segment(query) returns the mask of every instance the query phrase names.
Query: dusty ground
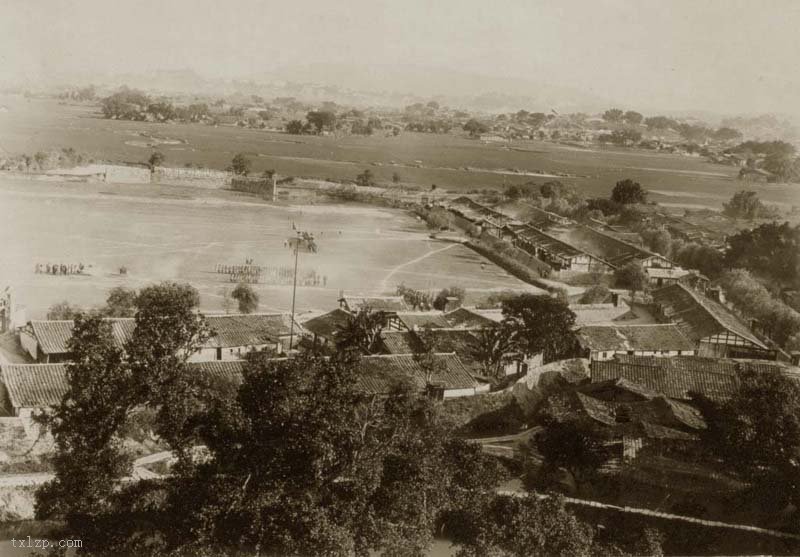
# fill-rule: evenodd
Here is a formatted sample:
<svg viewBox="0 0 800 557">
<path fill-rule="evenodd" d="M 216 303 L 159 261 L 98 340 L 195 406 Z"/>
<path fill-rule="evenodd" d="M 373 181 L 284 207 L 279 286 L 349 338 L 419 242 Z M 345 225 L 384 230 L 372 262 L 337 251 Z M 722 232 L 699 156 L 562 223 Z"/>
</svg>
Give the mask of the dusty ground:
<svg viewBox="0 0 800 557">
<path fill-rule="evenodd" d="M 291 268 L 295 260 L 285 240 L 293 234 L 292 225 L 315 234 L 319 247 L 318 254 L 300 253 L 299 276 L 312 271 L 327 279 L 320 285 L 298 287 L 297 307 L 301 310 L 333 308 L 340 291 L 369 294 L 390 293 L 400 282 L 415 288 L 437 290 L 454 284 L 473 289 L 524 288 L 534 290 L 462 245 L 431 239 L 423 223 L 407 213 L 373 207 L 326 204 L 302 206 L 272 205 L 232 192 L 166 186 L 63 183 L 0 179 L 0 236 L 5 240 L 0 255 L 0 285 L 10 284 L 15 288 L 18 303 L 27 306 L 28 318 L 42 318 L 49 306 L 64 299 L 84 307 L 102 304 L 109 289 L 117 285 L 135 288 L 161 280 L 189 281 L 200 291 L 203 311 L 222 311 L 223 292 L 235 286 L 226 275 L 214 273 L 216 264 L 237 265 L 252 257 L 258 265 Z M 288 309 L 291 303 L 291 285 L 255 285 L 261 299 L 261 311 Z M 84 263 L 86 274 L 61 276 L 34 273 L 36 263 Z M 118 273 L 121 266 L 128 267 L 127 276 Z"/>
</svg>

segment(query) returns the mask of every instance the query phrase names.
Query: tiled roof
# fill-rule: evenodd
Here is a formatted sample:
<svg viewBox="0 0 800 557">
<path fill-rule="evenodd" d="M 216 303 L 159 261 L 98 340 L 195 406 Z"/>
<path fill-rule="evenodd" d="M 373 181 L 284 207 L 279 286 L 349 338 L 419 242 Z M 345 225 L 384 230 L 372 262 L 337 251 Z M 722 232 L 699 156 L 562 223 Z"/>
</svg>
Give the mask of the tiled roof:
<svg viewBox="0 0 800 557">
<path fill-rule="evenodd" d="M 206 321 L 213 335 L 206 343 L 205 347 L 223 348 L 264 344 L 278 341 L 283 337 L 289 336 L 291 324 L 291 314 L 277 313 L 275 314 L 248 314 L 214 315 L 206 316 Z M 296 322 L 294 328 L 294 335 L 301 335 L 305 330 Z"/>
<path fill-rule="evenodd" d="M 580 386 L 580 391 L 589 394 L 598 398 L 604 398 L 602 392 L 606 392 L 610 389 L 625 391 L 636 395 L 643 400 L 647 400 L 657 397 L 658 393 L 644 386 L 629 380 L 623 377 L 619 377 L 605 381 L 591 382 Z"/>
<path fill-rule="evenodd" d="M 385 355 L 383 356 L 366 356 L 360 360 L 362 374 L 360 384 L 368 392 L 375 394 L 387 394 L 398 380 L 405 377 L 410 379 L 415 386 L 422 391 L 427 385 L 427 374 L 416 357 L 412 355 Z M 434 370 L 430 377 L 430 383 L 439 383 L 447 390 L 458 389 L 471 389 L 476 387 L 477 383 L 464 365 L 455 354 L 437 354 L 432 356 L 434 363 Z"/>
<path fill-rule="evenodd" d="M 583 251 L 577 248 L 572 245 L 547 234 L 531 226 L 516 232 L 517 237 L 551 253 L 556 256 L 569 259 L 578 256 L 587 255 Z"/>
<path fill-rule="evenodd" d="M 66 371 L 67 363 L 52 364 L 17 364 L 3 365 L 0 374 L 14 408 L 43 408 L 58 405 L 68 390 Z M 360 362 L 361 374 L 358 385 L 365 391 L 372 394 L 387 394 L 397 381 L 407 377 L 420 390 L 425 390 L 427 373 L 414 355 L 382 355 L 361 357 Z M 477 384 L 465 366 L 455 354 L 434 354 L 433 358 L 434 368 L 429 382 L 440 384 L 447 390 L 476 388 Z M 241 384 L 245 360 L 190 362 L 190 368 L 213 377 L 236 384 Z"/>
<path fill-rule="evenodd" d="M 67 345 L 72 336 L 74 324 L 73 320 L 39 320 L 30 322 L 30 327 L 39 345 L 39 349 L 46 354 L 64 354 L 68 352 Z M 131 318 L 108 318 L 103 320 L 111 324 L 112 335 L 117 346 L 122 347 L 132 334 L 135 327 L 135 320 Z"/>
<path fill-rule="evenodd" d="M 677 326 L 672 324 L 649 324 L 647 325 L 605 325 L 585 326 L 577 331 L 578 340 L 583 348 L 595 351 L 689 351 L 696 349 L 694 343 L 685 337 Z"/>
<path fill-rule="evenodd" d="M 37 408 L 50 407 L 59 404 L 68 389 L 65 364 L 14 364 L 2 366 L 2 371 L 0 375 L 8 393 L 13 408 Z"/>
<path fill-rule="evenodd" d="M 438 311 L 429 311 L 425 312 L 397 312 L 398 318 L 408 330 L 414 330 L 417 328 L 449 328 L 450 324 L 443 313 Z"/>
<path fill-rule="evenodd" d="M 678 325 L 685 336 L 695 341 L 714 335 L 727 330 L 763 349 L 767 349 L 766 345 L 757 338 L 750 329 L 735 316 L 729 309 L 682 284 L 677 283 L 652 291 L 652 297 L 655 303 L 661 306 L 666 317 Z"/>
<path fill-rule="evenodd" d="M 560 239 L 580 250 L 587 253 L 616 267 L 620 267 L 634 260 L 643 260 L 654 256 L 661 257 L 656 254 L 638 246 L 629 243 L 590 227 L 583 225 L 579 225 L 571 228 L 559 235 Z"/>
<path fill-rule="evenodd" d="M 212 378 L 231 383 L 235 385 L 241 385 L 243 378 L 242 373 L 246 362 L 243 360 L 228 360 L 226 361 L 212 361 L 194 362 L 187 364 L 191 369 Z"/>
<path fill-rule="evenodd" d="M 630 311 L 630 307 L 621 300 L 616 306 L 612 303 L 584 304 L 570 304 L 569 309 L 576 315 L 575 324 L 581 326 L 605 323 L 610 323 L 616 319 L 624 315 Z"/>
<path fill-rule="evenodd" d="M 444 316 L 450 328 L 455 328 L 474 329 L 494 326 L 497 321 L 470 309 L 462 307 L 446 313 Z"/>
<path fill-rule="evenodd" d="M 409 309 L 403 298 L 399 296 L 389 297 L 369 297 L 345 296 L 341 299 L 346 305 L 347 309 L 354 311 L 366 307 L 376 311 L 394 312 L 399 311 L 406 311 Z"/>
<path fill-rule="evenodd" d="M 665 439 L 687 441 L 696 441 L 700 438 L 696 435 L 672 428 L 650 423 L 645 421 L 646 422 L 639 422 L 639 427 L 643 436 L 652 439 Z"/>
<path fill-rule="evenodd" d="M 594 420 L 605 425 L 610 426 L 622 433 L 634 430 L 641 430 L 641 423 L 648 423 L 670 428 L 697 430 L 705 429 L 707 425 L 699 411 L 690 405 L 660 396 L 638 402 L 619 403 L 605 401 L 591 396 L 579 391 L 574 391 L 572 402 L 574 409 Z M 624 408 L 626 419 L 618 419 Z"/>
<path fill-rule="evenodd" d="M 409 331 L 381 331 L 381 341 L 386 352 L 390 354 L 413 354 L 422 352 L 425 350 L 424 346 L 417 335 L 413 332 Z"/>
<path fill-rule="evenodd" d="M 338 331 L 340 327 L 347 324 L 352 314 L 342 309 L 338 308 L 307 321 L 302 325 L 306 330 L 322 338 L 328 339 L 332 339 Z"/>
<path fill-rule="evenodd" d="M 701 393 L 714 400 L 724 400 L 730 398 L 738 387 L 737 370 L 737 362 L 730 360 L 719 360 L 712 358 L 702 358 L 695 356 L 678 356 L 670 358 L 657 358 L 642 356 L 618 356 L 612 360 L 602 361 L 593 361 L 590 366 L 592 382 L 606 381 L 623 377 L 629 381 L 636 383 L 665 396 L 676 399 L 689 400 L 689 392 Z"/>
</svg>

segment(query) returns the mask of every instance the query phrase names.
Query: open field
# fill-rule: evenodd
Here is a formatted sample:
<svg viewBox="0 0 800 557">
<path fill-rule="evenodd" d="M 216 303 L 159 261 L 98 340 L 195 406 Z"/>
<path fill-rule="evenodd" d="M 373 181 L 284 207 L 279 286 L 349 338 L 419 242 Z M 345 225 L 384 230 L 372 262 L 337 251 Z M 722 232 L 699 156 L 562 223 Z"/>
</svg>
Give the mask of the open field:
<svg viewBox="0 0 800 557">
<path fill-rule="evenodd" d="M 295 258 L 284 242 L 292 233 L 291 224 L 317 235 L 319 253 L 300 253 L 299 276 L 312 270 L 327 279 L 324 285 L 298 287 L 298 309 L 329 309 L 335 306 L 339 292 L 374 294 L 393 291 L 400 282 L 419 289 L 439 289 L 453 284 L 476 289 L 520 287 L 536 291 L 462 245 L 429 239 L 424 224 L 404 212 L 352 205 L 326 205 L 291 206 L 269 205 L 229 191 L 212 191 L 178 187 L 44 182 L 0 178 L 0 237 L 4 238 L 0 259 L 0 285 L 10 284 L 16 289 L 18 303 L 28 306 L 28 318 L 41 318 L 51 304 L 63 300 L 86 307 L 102 304 L 109 288 L 119 285 L 136 288 L 160 280 L 188 281 L 200 291 L 204 311 L 222 310 L 222 291 L 234 287 L 227 275 L 214 273 L 215 264 L 242 265 L 247 257 L 264 266 L 291 267 Z M 288 309 L 291 304 L 291 285 L 256 285 L 263 311 Z M 87 266 L 87 275 L 56 276 L 33 273 L 36 263 L 81 263 Z M 126 276 L 117 272 L 122 265 L 129 269 Z"/>
<path fill-rule="evenodd" d="M 226 168 L 235 153 L 245 152 L 254 160 L 254 172 L 272 168 L 284 175 L 339 179 L 352 179 L 365 168 L 371 168 L 379 180 L 389 182 L 394 171 L 398 172 L 404 182 L 428 188 L 432 184 L 447 190 L 464 191 L 549 179 L 530 174 L 566 173 L 576 177 L 560 178 L 590 196 L 607 195 L 616 181 L 625 178 L 637 180 L 650 190 L 652 201 L 681 206 L 704 206 L 718 208 L 744 185 L 735 179 L 737 168 L 711 164 L 698 158 L 623 149 L 584 149 L 539 141 L 515 141 L 510 146 L 487 144 L 454 135 L 404 133 L 397 137 L 335 137 L 295 136 L 258 130 L 186 124 L 162 124 L 104 120 L 89 106 L 60 105 L 55 101 L 0 96 L 0 102 L 10 110 L 0 114 L 0 153 L 17 154 L 52 148 L 71 147 L 100 159 L 144 162 L 154 148 L 164 152 L 168 166 L 182 166 L 188 162 L 218 169 Z M 782 204 L 786 208 L 800 203 L 800 186 L 780 184 L 751 185 L 764 200 Z M 530 175 L 515 174 L 510 168 Z"/>
</svg>

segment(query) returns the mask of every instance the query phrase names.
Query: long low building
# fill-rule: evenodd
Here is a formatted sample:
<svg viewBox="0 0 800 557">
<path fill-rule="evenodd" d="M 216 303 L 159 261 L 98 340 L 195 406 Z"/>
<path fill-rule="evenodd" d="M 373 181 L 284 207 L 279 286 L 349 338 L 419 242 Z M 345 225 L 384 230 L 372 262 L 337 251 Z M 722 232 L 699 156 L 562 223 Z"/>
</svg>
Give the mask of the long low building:
<svg viewBox="0 0 800 557">
<path fill-rule="evenodd" d="M 657 316 L 661 321 L 674 323 L 688 339 L 695 343 L 698 355 L 712 357 L 727 357 L 775 359 L 775 351 L 771 350 L 762 340 L 729 309 L 720 303 L 683 284 L 677 283 L 651 292 Z"/>
<path fill-rule="evenodd" d="M 209 315 L 204 317 L 212 335 L 197 354 L 192 356 L 192 361 L 221 360 L 239 359 L 252 350 L 271 349 L 279 353 L 285 352 L 288 347 L 289 337 L 293 335 L 297 338 L 307 333 L 296 321 L 292 332 L 291 315 L 282 313 L 269 314 L 268 313 L 252 314 Z M 20 342 L 25 351 L 36 361 L 42 363 L 56 363 L 70 360 L 68 344 L 73 332 L 74 323 L 70 320 L 40 320 L 30 322 L 20 330 Z M 114 342 L 122 348 L 135 330 L 135 320 L 131 318 L 110 318 L 105 320 L 110 324 Z"/>
<path fill-rule="evenodd" d="M 452 398 L 476 395 L 482 387 L 471 375 L 467 368 L 455 354 L 433 354 L 431 370 L 427 369 L 414 355 L 387 355 L 367 356 L 360 358 L 360 370 L 359 387 L 368 395 L 388 395 L 398 381 L 409 381 L 421 392 L 427 391 L 441 398 Z M 67 372 L 67 363 L 45 364 L 8 364 L 0 367 L 0 411 L 6 415 L 25 417 L 32 415 L 36 411 L 56 406 L 68 391 Z M 193 362 L 189 364 L 196 372 L 240 382 L 245 360 Z"/>
<path fill-rule="evenodd" d="M 527 252 L 558 270 L 581 272 L 588 272 L 596 270 L 604 272 L 612 271 L 612 267 L 605 262 L 578 248 L 532 226 L 524 225 L 522 226 L 507 226 L 503 228 L 502 237 L 511 241 L 513 245 Z"/>
<path fill-rule="evenodd" d="M 673 324 L 646 324 L 644 325 L 597 325 L 585 326 L 579 329 L 576 334 L 583 356 L 592 360 L 607 360 L 618 354 L 623 354 L 641 356 L 668 356 L 695 355 L 695 344 L 683 335 L 679 327 Z"/>
<path fill-rule="evenodd" d="M 793 376 L 800 380 L 800 368 L 783 363 L 760 360 L 742 360 L 687 356 L 665 358 L 619 355 L 612 359 L 603 361 L 597 360 L 590 362 L 590 376 L 592 384 L 622 379 L 673 399 L 682 400 L 691 400 L 691 393 L 702 394 L 713 400 L 720 401 L 726 400 L 734 394 L 739 385 L 738 376 L 743 370 L 775 371 Z"/>
</svg>

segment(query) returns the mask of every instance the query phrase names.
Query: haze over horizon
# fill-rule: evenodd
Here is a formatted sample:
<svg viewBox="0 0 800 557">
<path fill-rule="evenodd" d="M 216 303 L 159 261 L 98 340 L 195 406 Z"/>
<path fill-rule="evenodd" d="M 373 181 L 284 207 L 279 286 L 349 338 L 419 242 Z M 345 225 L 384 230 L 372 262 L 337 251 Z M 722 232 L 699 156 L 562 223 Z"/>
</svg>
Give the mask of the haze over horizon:
<svg viewBox="0 0 800 557">
<path fill-rule="evenodd" d="M 351 0 L 343 4 L 307 0 L 298 2 L 185 0 L 122 3 L 93 0 L 42 3 L 0 0 L 0 85 L 51 82 L 57 79 L 147 73 L 159 70 L 190 70 L 213 79 L 293 79 L 355 89 L 452 96 L 464 96 L 495 92 L 536 97 L 539 90 L 548 92 L 548 98 L 577 93 L 586 106 L 601 107 L 605 102 L 642 111 L 712 111 L 718 114 L 780 113 L 800 117 L 800 72 L 795 61 L 800 51 L 800 2 L 727 0 L 654 2 L 509 0 L 498 4 L 466 0 L 455 2 Z"/>
</svg>

